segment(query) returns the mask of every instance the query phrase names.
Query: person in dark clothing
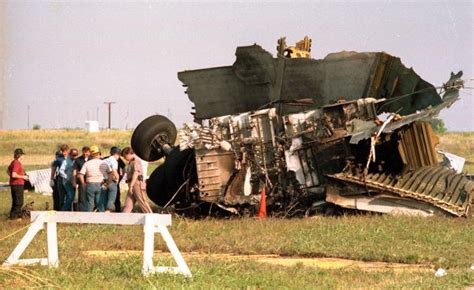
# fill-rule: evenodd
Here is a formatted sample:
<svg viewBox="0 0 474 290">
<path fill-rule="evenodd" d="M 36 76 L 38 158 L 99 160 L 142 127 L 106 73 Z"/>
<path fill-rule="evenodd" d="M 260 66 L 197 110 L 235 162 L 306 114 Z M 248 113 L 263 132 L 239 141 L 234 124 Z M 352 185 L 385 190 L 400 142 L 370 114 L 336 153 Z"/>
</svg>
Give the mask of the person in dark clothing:
<svg viewBox="0 0 474 290">
<path fill-rule="evenodd" d="M 66 190 L 65 200 L 61 209 L 63 211 L 73 211 L 73 205 L 76 193 L 76 188 L 73 184 L 73 180 L 76 178 L 73 175 L 73 167 L 74 163 L 77 158 L 78 154 L 78 150 L 76 148 L 72 148 L 69 153 L 69 156 L 65 159 L 61 165 L 59 170 L 59 174 L 62 178 L 63 185 Z"/>
<path fill-rule="evenodd" d="M 68 156 L 69 146 L 65 144 L 62 144 L 59 150 L 60 154 L 56 154 L 56 159 L 52 162 L 51 167 L 51 179 L 50 184 L 53 189 L 53 209 L 56 211 L 62 210 L 61 209 L 65 200 L 66 190 L 63 184 L 62 179 L 59 175 L 59 169 L 64 160 Z"/>
<path fill-rule="evenodd" d="M 58 174 L 58 164 L 62 158 L 61 153 L 58 149 L 55 154 L 55 158 L 51 163 L 51 175 L 50 186 L 53 190 L 52 194 L 53 200 L 53 209 L 55 210 L 59 210 L 59 189 L 57 185 L 56 178 Z"/>
<path fill-rule="evenodd" d="M 120 190 L 120 181 L 123 179 L 126 165 L 122 158 L 119 158 L 118 161 L 118 166 L 119 180 L 117 183 L 117 193 L 114 205 L 115 205 L 115 211 L 117 212 L 121 212 Z"/>
<path fill-rule="evenodd" d="M 24 200 L 24 187 L 25 181 L 29 180 L 23 169 L 22 165 L 20 160 L 24 154 L 23 150 L 21 148 L 17 148 L 14 152 L 14 160 L 10 164 L 7 170 L 10 178 L 9 182 L 11 190 L 12 201 L 12 205 L 10 213 L 10 219 L 14 219 L 21 218 L 21 212 Z"/>
<path fill-rule="evenodd" d="M 73 186 L 78 188 L 78 210 L 81 211 L 86 211 L 80 206 L 85 204 L 85 200 L 86 196 L 85 192 L 83 190 L 83 186 L 84 185 L 80 184 L 79 173 L 82 168 L 82 167 L 89 159 L 91 153 L 90 152 L 90 147 L 86 146 L 85 145 L 82 149 L 82 155 L 75 160 L 73 166 Z"/>
<path fill-rule="evenodd" d="M 119 177 L 118 168 L 118 159 L 120 159 L 120 155 L 121 151 L 119 147 L 113 146 L 110 150 L 110 154 L 107 158 L 103 159 L 108 166 L 111 171 L 111 173 L 107 175 L 106 182 L 107 189 L 106 192 L 106 213 L 115 210 L 115 203 L 117 194 Z"/>
</svg>

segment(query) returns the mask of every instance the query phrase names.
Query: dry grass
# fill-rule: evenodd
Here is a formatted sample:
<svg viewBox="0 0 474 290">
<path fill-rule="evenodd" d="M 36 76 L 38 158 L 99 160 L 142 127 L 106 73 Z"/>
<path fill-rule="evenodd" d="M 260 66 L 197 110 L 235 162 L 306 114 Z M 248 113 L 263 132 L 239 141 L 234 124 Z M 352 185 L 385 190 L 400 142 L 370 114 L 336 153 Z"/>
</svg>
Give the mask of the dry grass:
<svg viewBox="0 0 474 290">
<path fill-rule="evenodd" d="M 48 168 L 54 158 L 55 151 L 62 144 L 68 144 L 71 148 L 74 147 L 80 149 L 85 146 L 97 145 L 102 150 L 103 154 L 107 155 L 109 150 L 112 146 L 118 146 L 122 148 L 130 145 L 132 130 L 119 130 L 103 131 L 96 133 L 91 133 L 78 129 L 74 130 L 24 130 L 0 131 L 0 182 L 4 182 L 8 181 L 7 173 L 1 168 L 6 168 L 12 159 L 12 153 L 15 148 L 22 148 L 26 153 L 22 161 L 25 171 Z M 149 164 L 149 174 L 163 161 L 161 160 Z"/>
<path fill-rule="evenodd" d="M 14 149 L 21 146 L 28 154 L 40 156 L 44 156 L 50 160 L 53 156 L 58 146 L 65 143 L 72 147 L 80 148 L 86 145 L 98 145 L 100 148 L 108 150 L 111 146 L 119 146 L 123 147 L 129 145 L 132 132 L 131 130 L 119 130 L 103 131 L 96 133 L 90 133 L 84 130 L 22 130 L 0 131 L 0 156 L 11 156 Z"/>
<path fill-rule="evenodd" d="M 2 267 L 0 270 L 0 279 L 3 277 L 7 279 L 4 279 L 12 282 L 7 285 L 12 288 L 23 287 L 27 285 L 32 288 L 59 288 L 59 286 L 50 280 L 43 277 L 42 275 L 30 268 L 22 267 Z"/>
<path fill-rule="evenodd" d="M 191 279 L 169 275 L 159 275 L 144 279 L 140 272 L 142 261 L 142 255 L 126 255 L 97 257 L 89 255 L 88 251 L 141 251 L 143 247 L 143 229 L 138 226 L 70 225 L 58 224 L 60 267 L 56 269 L 38 266 L 24 268 L 28 273 L 44 280 L 42 287 L 46 287 L 48 280 L 67 288 L 206 288 L 296 288 L 300 289 L 329 288 L 380 288 L 384 287 L 437 288 L 462 288 L 474 282 L 474 271 L 469 270 L 474 254 L 472 228 L 474 219 L 402 217 L 371 215 L 362 216 L 320 217 L 287 220 L 271 219 L 260 221 L 252 219 L 218 220 L 214 219 L 192 220 L 174 217 L 170 231 L 181 251 L 187 253 L 196 252 L 200 255 L 184 255 L 195 277 Z M 430 265 L 431 270 L 417 271 L 387 268 L 375 271 L 357 267 L 329 268 L 309 266 L 304 262 L 284 266 L 254 259 L 221 259 L 222 254 L 255 254 L 278 255 L 286 257 L 338 257 L 358 260 Z M 10 201 L 7 192 L 0 190 L 0 238 L 28 224 L 28 222 L 6 221 Z M 0 285 L 14 288 L 38 286 L 32 277 L 14 276 L 0 270 Z M 46 235 L 42 230 L 25 253 L 25 258 L 46 257 Z M 24 231 L 0 242 L 0 260 L 4 260 L 20 240 Z M 51 197 L 27 193 L 25 201 L 34 200 L 36 209 L 42 209 Z M 168 255 L 156 255 L 155 263 L 173 264 Z M 448 276 L 436 279 L 434 271 L 438 266 L 448 270 Z M 165 251 L 166 247 L 163 241 L 157 237 L 155 243 L 155 249 Z"/>
<path fill-rule="evenodd" d="M 71 148 L 74 147 L 79 149 L 85 146 L 97 145 L 106 155 L 112 146 L 117 146 L 122 147 L 129 146 L 132 133 L 132 130 L 119 130 L 103 131 L 96 133 L 90 133 L 84 130 L 24 130 L 0 131 L 0 182 L 7 182 L 7 176 L 5 170 L 1 168 L 6 168 L 12 159 L 12 154 L 14 149 L 20 147 L 26 152 L 22 162 L 26 171 L 31 170 L 44 168 L 48 168 L 54 157 L 55 152 L 61 144 L 68 144 Z"/>
</svg>

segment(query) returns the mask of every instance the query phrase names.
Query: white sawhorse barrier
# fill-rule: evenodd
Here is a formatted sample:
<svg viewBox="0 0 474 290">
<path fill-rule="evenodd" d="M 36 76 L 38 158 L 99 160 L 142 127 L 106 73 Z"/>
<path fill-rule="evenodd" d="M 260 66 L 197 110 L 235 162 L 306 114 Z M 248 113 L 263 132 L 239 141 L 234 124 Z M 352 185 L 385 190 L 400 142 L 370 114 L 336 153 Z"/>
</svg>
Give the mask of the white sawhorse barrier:
<svg viewBox="0 0 474 290">
<path fill-rule="evenodd" d="M 51 267 L 58 267 L 59 263 L 56 224 L 61 223 L 94 224 L 137 225 L 143 225 L 144 229 L 144 248 L 142 273 L 146 276 L 152 273 L 160 273 L 167 272 L 184 275 L 188 277 L 193 276 L 167 228 L 171 223 L 171 215 L 165 214 L 114 213 L 70 212 L 40 211 L 33 211 L 31 214 L 32 223 L 25 235 L 4 263 L 3 266 L 36 264 L 47 265 Z M 24 259 L 19 259 L 36 234 L 46 227 L 47 232 L 48 258 Z M 154 237 L 155 233 L 160 233 L 172 255 L 178 267 L 157 267 L 153 265 L 154 241 Z"/>
</svg>

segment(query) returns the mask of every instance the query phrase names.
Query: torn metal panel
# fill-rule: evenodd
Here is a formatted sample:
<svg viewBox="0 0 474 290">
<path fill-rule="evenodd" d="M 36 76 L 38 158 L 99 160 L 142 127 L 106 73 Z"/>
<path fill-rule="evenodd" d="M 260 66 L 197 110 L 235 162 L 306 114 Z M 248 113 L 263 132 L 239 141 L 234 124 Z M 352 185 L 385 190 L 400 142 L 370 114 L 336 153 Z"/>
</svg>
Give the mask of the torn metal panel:
<svg viewBox="0 0 474 290">
<path fill-rule="evenodd" d="M 232 152 L 228 152 L 221 149 L 214 149 L 212 150 L 200 149 L 196 151 L 196 163 L 198 179 L 198 187 L 201 200 L 212 202 L 219 202 L 223 200 L 225 190 L 234 170 L 234 155 Z"/>
<path fill-rule="evenodd" d="M 417 170 L 400 175 L 393 175 L 382 172 L 378 173 L 370 173 L 364 177 L 349 171 L 336 174 L 328 175 L 329 178 L 350 184 L 360 186 L 362 191 L 367 190 L 372 190 L 378 192 L 386 192 L 397 195 L 401 197 L 413 199 L 431 204 L 445 211 L 457 216 L 467 216 L 471 203 L 472 197 L 474 193 L 474 182 L 470 181 L 464 176 L 444 167 L 436 166 L 420 167 Z"/>
<path fill-rule="evenodd" d="M 439 153 L 443 156 L 443 160 L 441 164 L 443 166 L 450 168 L 454 170 L 458 173 L 462 173 L 463 169 L 466 159 L 464 158 L 451 153 L 438 150 L 438 154 Z"/>
<path fill-rule="evenodd" d="M 405 165 L 405 170 L 413 170 L 425 166 L 430 166 L 438 164 L 438 158 L 436 152 L 435 147 L 439 141 L 432 131 L 431 124 L 426 122 L 415 122 L 407 126 L 402 128 L 398 132 L 400 139 L 398 148 L 403 162 Z"/>
<path fill-rule="evenodd" d="M 393 215 L 407 215 L 428 216 L 432 216 L 435 214 L 446 215 L 446 212 L 430 204 L 407 198 L 401 198 L 397 196 L 385 194 L 367 195 L 357 195 L 345 196 L 328 192 L 326 195 L 326 201 L 337 205 L 346 208 L 382 213 Z"/>
<path fill-rule="evenodd" d="M 401 127 L 416 121 L 427 120 L 438 115 L 441 110 L 445 108 L 449 108 L 459 97 L 459 91 L 464 85 L 461 79 L 463 74 L 461 70 L 457 74 L 451 73 L 451 76 L 447 83 L 443 86 L 443 91 L 442 102 L 437 105 L 433 104 L 429 104 L 424 108 L 402 117 L 388 125 L 383 131 L 385 133 L 389 133 Z M 380 126 L 375 125 L 371 127 L 369 125 L 365 130 L 351 133 L 351 137 L 350 144 L 357 144 L 362 140 L 370 138 L 371 135 L 379 130 Z M 391 100 L 385 100 L 378 108 L 379 112 L 385 110 L 384 104 L 391 103 Z M 392 111 L 397 112 L 398 110 Z"/>
<path fill-rule="evenodd" d="M 271 80 L 273 79 L 270 72 L 274 70 L 272 56 L 258 46 L 251 46 L 238 49 L 239 54 L 235 66 L 231 66 L 182 72 L 178 73 L 178 78 L 187 88 L 186 92 L 190 100 L 194 103 L 196 110 L 195 118 L 199 120 L 211 118 L 226 115 L 233 115 L 249 111 L 255 110 L 271 102 L 272 85 Z"/>
</svg>

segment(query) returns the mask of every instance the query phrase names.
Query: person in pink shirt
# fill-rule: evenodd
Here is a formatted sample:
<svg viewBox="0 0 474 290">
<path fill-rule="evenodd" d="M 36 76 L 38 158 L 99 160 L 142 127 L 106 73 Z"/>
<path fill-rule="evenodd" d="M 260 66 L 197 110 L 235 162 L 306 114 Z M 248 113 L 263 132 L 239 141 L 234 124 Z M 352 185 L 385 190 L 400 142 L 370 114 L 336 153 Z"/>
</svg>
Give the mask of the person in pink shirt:
<svg viewBox="0 0 474 290">
<path fill-rule="evenodd" d="M 23 151 L 20 147 L 14 150 L 14 160 L 10 164 L 7 170 L 8 174 L 10 178 L 9 183 L 11 190 L 12 201 L 12 205 L 10 213 L 10 219 L 14 219 L 21 218 L 21 213 L 24 200 L 24 187 L 25 181 L 29 180 L 23 169 L 22 165 L 20 161 L 25 153 Z"/>
</svg>

